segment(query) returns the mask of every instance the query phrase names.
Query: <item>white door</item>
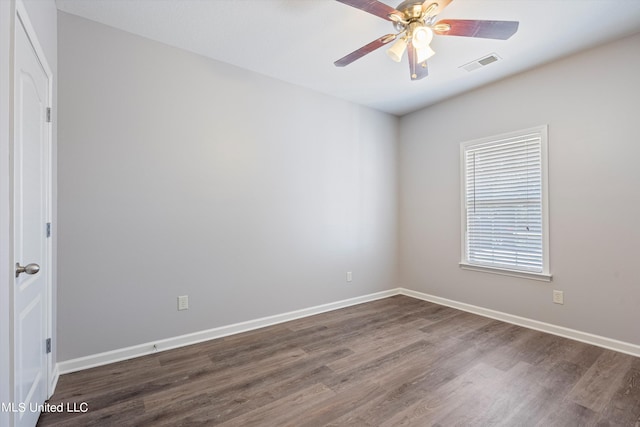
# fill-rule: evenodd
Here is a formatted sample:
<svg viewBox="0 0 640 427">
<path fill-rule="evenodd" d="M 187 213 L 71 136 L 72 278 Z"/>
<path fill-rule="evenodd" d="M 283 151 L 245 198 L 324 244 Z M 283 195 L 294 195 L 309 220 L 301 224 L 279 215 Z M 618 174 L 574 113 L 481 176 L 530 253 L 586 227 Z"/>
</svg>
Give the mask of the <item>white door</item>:
<svg viewBox="0 0 640 427">
<path fill-rule="evenodd" d="M 16 264 L 16 274 L 14 287 L 14 398 L 17 406 L 14 414 L 16 426 L 35 426 L 39 415 L 39 407 L 48 396 L 48 359 L 46 342 L 49 328 L 50 249 L 47 238 L 47 224 L 49 217 L 49 180 L 50 169 L 49 148 L 51 131 L 47 118 L 50 78 L 46 64 L 40 60 L 31 41 L 35 36 L 31 31 L 27 32 L 19 12 L 15 27 L 14 121 L 14 260 Z"/>
</svg>

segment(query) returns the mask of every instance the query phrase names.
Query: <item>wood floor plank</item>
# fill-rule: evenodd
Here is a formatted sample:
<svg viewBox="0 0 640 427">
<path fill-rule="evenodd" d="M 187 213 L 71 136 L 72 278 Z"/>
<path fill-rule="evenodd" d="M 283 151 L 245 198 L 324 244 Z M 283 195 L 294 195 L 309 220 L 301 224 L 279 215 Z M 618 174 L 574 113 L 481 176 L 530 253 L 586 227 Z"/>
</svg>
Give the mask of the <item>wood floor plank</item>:
<svg viewBox="0 0 640 427">
<path fill-rule="evenodd" d="M 545 415 L 537 425 L 540 427 L 561 427 L 574 426 L 578 427 L 585 426 L 590 426 L 607 427 L 611 424 L 604 424 L 598 425 L 599 413 L 593 411 L 589 409 L 570 401 L 564 400 L 563 404 L 551 411 L 545 412 Z M 632 424 L 626 427 L 636 427 Z"/>
<path fill-rule="evenodd" d="M 428 335 L 430 339 L 436 339 L 451 336 L 461 336 L 470 332 L 475 329 L 482 327 L 494 321 L 493 319 L 483 317 L 470 313 L 458 311 L 453 315 L 432 323 L 430 325 L 420 328 L 420 330 Z"/>
<path fill-rule="evenodd" d="M 353 413 L 344 415 L 333 423 L 337 425 L 352 424 L 354 420 L 356 424 L 378 425 L 398 412 L 403 410 L 409 405 L 421 400 L 427 395 L 426 391 L 436 390 L 456 380 L 456 375 L 444 369 L 428 367 L 427 358 L 422 354 L 415 354 L 401 361 L 402 366 L 395 368 L 387 374 L 388 379 L 380 378 L 385 387 L 384 392 L 377 398 L 363 406 Z"/>
<path fill-rule="evenodd" d="M 307 414 L 312 416 L 294 420 L 297 424 L 303 426 L 334 425 L 376 425 L 410 402 L 406 399 L 414 399 L 428 391 L 452 379 L 456 376 L 443 369 L 437 369 L 425 370 L 421 363 L 423 359 L 421 353 L 416 353 L 409 356 L 401 362 L 397 368 L 389 367 L 376 377 L 374 381 L 358 378 L 338 388 L 336 396 L 323 402 L 318 402 Z M 374 408 L 381 409 L 374 414 L 368 414 L 372 409 L 370 402 L 374 402 Z M 377 418 L 374 422 L 370 420 L 372 415 Z"/>
<path fill-rule="evenodd" d="M 476 425 L 480 426 L 489 425 L 513 425 L 504 422 L 513 414 L 520 410 L 529 400 L 532 396 L 536 396 L 543 388 L 535 381 L 536 371 L 536 367 L 526 362 L 521 361 L 506 373 L 499 385 L 493 390 L 494 394 L 493 398 L 483 410 L 467 417 L 472 420 L 469 425 Z"/>
<path fill-rule="evenodd" d="M 483 362 L 502 370 L 507 371 L 514 367 L 518 363 L 524 360 L 527 356 L 525 347 L 538 336 L 539 332 L 532 330 L 523 328 L 515 339 L 507 345 L 497 347 L 483 356 Z"/>
<path fill-rule="evenodd" d="M 266 424 L 277 426 L 296 426 L 291 421 L 298 418 L 305 417 L 309 406 L 320 400 L 324 401 L 329 398 L 335 396 L 335 392 L 323 384 L 315 384 L 296 393 L 291 394 L 262 407 L 253 410 L 219 425 L 232 427 L 239 426 L 263 426 Z"/>
<path fill-rule="evenodd" d="M 352 319 L 348 322 L 330 328 L 326 334 L 313 340 L 307 344 L 303 345 L 304 349 L 309 352 L 329 346 L 341 345 L 346 342 L 352 343 L 354 339 L 356 339 L 364 335 L 370 335 L 374 334 L 378 331 L 397 325 L 398 321 L 402 318 L 407 322 L 407 314 L 401 311 L 388 311 L 384 312 L 376 312 L 362 318 Z M 413 321 L 420 317 L 412 317 Z"/>
<path fill-rule="evenodd" d="M 41 415 L 38 426 L 298 426 L 553 426 L 640 426 L 640 358 L 634 357 L 408 297 L 395 296 L 223 338 L 61 376 L 51 403 L 88 404 L 88 413 L 46 413 Z"/>
<path fill-rule="evenodd" d="M 636 358 L 632 361 L 632 366 L 623 378 L 622 383 L 606 406 L 601 415 L 600 420 L 601 424 L 622 425 L 636 426 L 640 427 L 640 359 Z"/>
<path fill-rule="evenodd" d="M 330 331 L 326 326 L 317 326 L 279 334 L 276 338 L 272 336 L 268 339 L 253 340 L 248 342 L 231 346 L 226 346 L 208 354 L 211 360 L 219 369 L 240 365 L 249 361 L 257 359 L 262 359 L 278 351 L 299 349 L 305 344 L 319 340 L 327 336 L 332 336 L 336 332 Z"/>
<path fill-rule="evenodd" d="M 58 382 L 55 398 L 63 399 L 85 394 L 105 392 L 115 388 L 119 388 L 139 379 L 147 378 L 150 376 L 158 375 L 162 370 L 159 361 L 156 357 L 145 357 L 147 356 L 130 360 L 118 362 L 97 368 L 72 373 L 61 376 Z"/>
<path fill-rule="evenodd" d="M 533 426 L 539 424 L 545 417 L 547 412 L 556 410 L 564 404 L 564 398 L 581 377 L 583 373 L 582 369 L 578 365 L 565 361 L 560 361 L 551 367 L 542 374 L 538 368 L 530 378 L 540 386 L 535 393 L 529 396 L 525 403 L 506 417 L 504 421 L 508 425 L 520 424 Z"/>
<path fill-rule="evenodd" d="M 254 366 L 240 365 L 219 372 L 205 369 L 199 370 L 194 374 L 182 378 L 192 386 L 168 386 L 160 388 L 152 388 L 144 399 L 146 410 L 152 410 L 159 408 L 168 408 L 176 401 L 188 400 L 202 393 L 202 389 L 212 392 L 217 392 L 236 384 L 244 384 L 263 376 L 267 373 L 280 370 L 284 364 L 288 364 L 302 359 L 308 355 L 301 348 L 277 353 L 270 357 L 255 361 Z"/>
<path fill-rule="evenodd" d="M 391 417 L 385 420 L 380 420 L 369 416 L 369 422 L 378 422 L 382 426 L 431 425 L 439 415 L 443 416 L 457 409 L 463 403 L 465 412 L 469 412 L 467 396 L 474 395 L 473 402 L 477 402 L 478 393 L 486 389 L 491 389 L 496 382 L 505 374 L 500 370 L 484 364 L 477 364 L 463 375 L 455 376 L 450 380 L 420 397 L 410 404 L 403 400 L 404 407 L 391 413 Z"/>
<path fill-rule="evenodd" d="M 620 387 L 624 380 L 625 375 L 631 367 L 633 360 L 631 356 L 608 350 L 603 352 L 600 356 L 570 392 L 569 397 L 573 402 L 597 412 L 601 412 L 612 398 L 614 394 Z"/>
<path fill-rule="evenodd" d="M 386 354 L 393 352 L 401 345 L 418 341 L 425 341 L 424 337 L 415 331 L 423 324 L 424 319 L 419 319 L 410 324 L 409 329 L 403 325 L 397 325 L 386 328 L 382 331 L 370 334 L 363 334 L 359 337 L 354 338 L 349 344 L 349 348 L 355 353 L 349 356 L 327 364 L 327 366 L 336 373 L 342 373 L 350 369 L 354 366 L 370 362 Z"/>
<path fill-rule="evenodd" d="M 215 378 L 212 379 L 213 384 L 206 388 L 199 388 L 196 394 L 188 394 L 183 397 L 176 395 L 170 389 L 144 398 L 146 414 L 139 416 L 138 422 L 150 423 L 162 421 L 180 420 L 183 412 L 188 413 L 190 419 L 202 416 L 203 410 L 206 414 L 213 411 L 210 422 L 221 423 L 247 412 L 285 397 L 289 394 L 311 386 L 317 383 L 324 383 L 334 373 L 322 364 L 327 361 L 334 360 L 350 353 L 349 349 L 335 349 L 326 354 L 322 354 L 305 358 L 276 370 L 269 372 L 257 370 L 243 381 L 237 381 L 231 384 L 225 383 L 215 384 Z"/>
<path fill-rule="evenodd" d="M 444 426 L 455 425 L 478 425 L 473 423 L 475 417 L 491 405 L 495 398 L 495 390 L 499 389 L 500 385 L 507 373 L 479 362 L 475 367 L 459 377 L 453 382 L 442 387 L 439 398 L 431 404 L 431 412 L 426 417 L 413 419 L 410 425 L 440 425 Z M 434 409 L 434 404 L 439 404 Z"/>
</svg>

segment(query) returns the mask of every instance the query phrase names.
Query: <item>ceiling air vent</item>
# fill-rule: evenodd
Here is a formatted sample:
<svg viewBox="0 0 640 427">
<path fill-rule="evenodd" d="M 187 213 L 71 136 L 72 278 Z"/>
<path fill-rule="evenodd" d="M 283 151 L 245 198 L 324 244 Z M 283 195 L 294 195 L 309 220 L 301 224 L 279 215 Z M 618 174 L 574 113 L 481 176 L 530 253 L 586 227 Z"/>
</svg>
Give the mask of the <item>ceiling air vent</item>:
<svg viewBox="0 0 640 427">
<path fill-rule="evenodd" d="M 475 60 L 464 65 L 459 67 L 469 72 L 485 66 L 495 62 L 501 59 L 497 54 L 493 53 L 476 60 Z"/>
</svg>

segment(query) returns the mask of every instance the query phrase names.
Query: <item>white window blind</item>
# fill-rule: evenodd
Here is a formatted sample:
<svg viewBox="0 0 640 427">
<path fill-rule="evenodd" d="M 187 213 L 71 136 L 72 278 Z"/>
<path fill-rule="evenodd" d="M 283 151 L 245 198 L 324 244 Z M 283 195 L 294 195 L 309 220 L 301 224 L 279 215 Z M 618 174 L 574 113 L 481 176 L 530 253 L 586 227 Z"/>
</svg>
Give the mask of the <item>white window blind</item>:
<svg viewBox="0 0 640 427">
<path fill-rule="evenodd" d="M 544 202 L 546 195 L 543 189 L 543 145 L 547 138 L 540 128 L 497 138 L 490 138 L 463 144 L 462 149 L 463 188 L 464 248 L 463 263 L 494 268 L 536 273 L 548 274 L 546 258 L 546 219 Z"/>
</svg>

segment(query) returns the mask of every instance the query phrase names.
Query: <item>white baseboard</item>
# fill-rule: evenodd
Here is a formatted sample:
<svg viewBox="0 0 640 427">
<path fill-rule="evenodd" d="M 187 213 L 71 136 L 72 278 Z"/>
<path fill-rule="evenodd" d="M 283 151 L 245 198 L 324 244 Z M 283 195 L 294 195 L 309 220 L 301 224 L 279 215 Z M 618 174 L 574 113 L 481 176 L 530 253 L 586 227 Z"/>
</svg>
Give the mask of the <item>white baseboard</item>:
<svg viewBox="0 0 640 427">
<path fill-rule="evenodd" d="M 138 345 L 61 362 L 56 365 L 52 382 L 53 391 L 60 375 L 150 354 L 155 352 L 168 350 L 248 331 L 363 303 L 393 296 L 399 294 L 427 301 L 498 320 L 605 348 L 638 357 L 640 357 L 640 346 L 633 344 L 534 320 L 435 296 L 403 288 L 389 290 L 308 308 L 281 314 L 229 325 Z"/>
<path fill-rule="evenodd" d="M 119 349 L 69 360 L 60 362 L 56 366 L 58 375 L 74 372 L 108 364 L 149 354 L 159 351 L 163 351 L 194 344 L 265 327 L 354 305 L 389 297 L 400 293 L 399 288 L 362 296 L 285 313 L 197 332 L 170 338 Z"/>
<path fill-rule="evenodd" d="M 627 354 L 638 357 L 640 357 L 640 345 L 633 344 L 584 332 L 551 324 L 485 308 L 439 297 L 407 289 L 400 288 L 399 293 L 403 295 L 458 309 L 464 311 L 513 324 L 567 338 Z"/>
</svg>

